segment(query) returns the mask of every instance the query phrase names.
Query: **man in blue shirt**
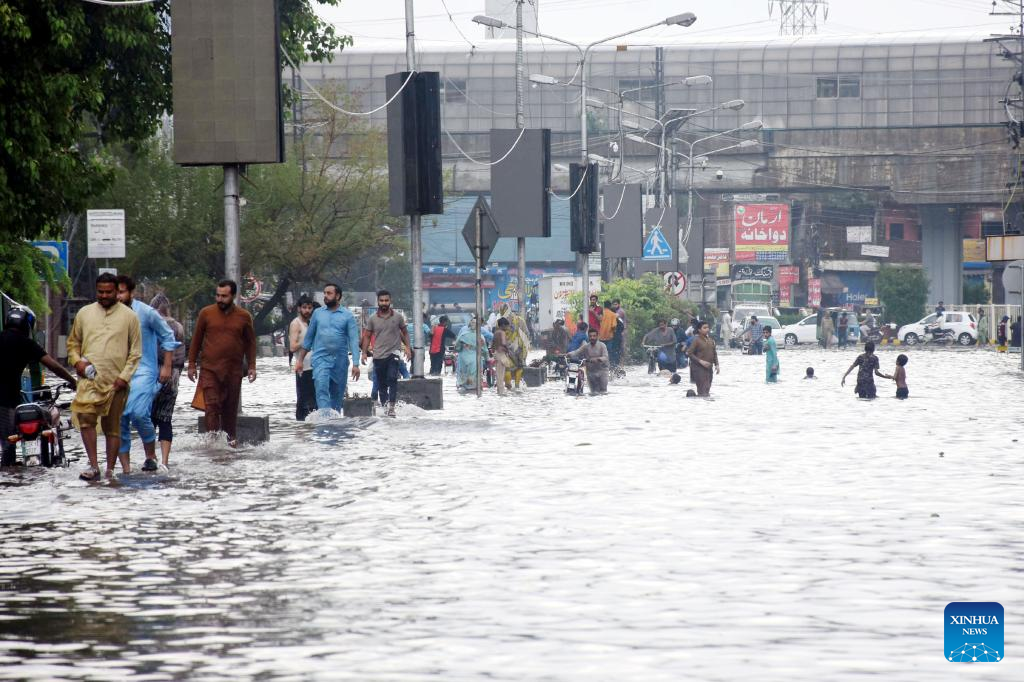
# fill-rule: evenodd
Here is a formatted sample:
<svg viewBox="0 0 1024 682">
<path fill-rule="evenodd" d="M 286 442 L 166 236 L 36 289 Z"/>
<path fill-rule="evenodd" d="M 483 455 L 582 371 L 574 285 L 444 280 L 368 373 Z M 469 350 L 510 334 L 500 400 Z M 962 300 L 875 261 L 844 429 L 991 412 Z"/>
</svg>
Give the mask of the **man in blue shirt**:
<svg viewBox="0 0 1024 682">
<path fill-rule="evenodd" d="M 311 316 L 306 334 L 295 361 L 295 372 L 301 374 L 306 356 L 311 353 L 311 362 L 318 409 L 342 412 L 347 382 L 346 373 L 350 364 L 349 353 L 355 358 L 351 370 L 353 381 L 360 377 L 358 361 L 360 354 L 358 326 L 354 317 L 348 309 L 340 305 L 343 290 L 337 284 L 329 283 L 324 288 L 324 306 L 315 310 Z"/>
<path fill-rule="evenodd" d="M 156 471 L 158 467 L 155 450 L 156 432 L 151 418 L 153 401 L 162 384 L 167 382 L 172 377 L 174 350 L 180 345 L 166 321 L 155 309 L 144 303 L 134 299 L 135 282 L 130 276 L 122 275 L 118 277 L 118 300 L 133 310 L 139 319 L 141 330 L 142 357 L 129 385 L 129 393 L 125 409 L 121 419 L 121 437 L 119 453 L 122 469 L 126 472 L 130 470 L 131 427 L 133 423 L 143 443 L 145 457 L 142 471 Z"/>
<path fill-rule="evenodd" d="M 567 348 L 567 352 L 573 352 L 587 342 L 588 328 L 587 324 L 581 321 L 577 325 L 577 330 L 570 340 Z"/>
</svg>

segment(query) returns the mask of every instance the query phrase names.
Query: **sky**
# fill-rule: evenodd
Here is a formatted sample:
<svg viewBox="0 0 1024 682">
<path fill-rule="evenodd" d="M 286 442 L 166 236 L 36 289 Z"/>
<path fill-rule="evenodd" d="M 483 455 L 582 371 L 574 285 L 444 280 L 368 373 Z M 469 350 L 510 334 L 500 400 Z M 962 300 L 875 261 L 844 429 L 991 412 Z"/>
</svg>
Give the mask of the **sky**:
<svg viewBox="0 0 1024 682">
<path fill-rule="evenodd" d="M 691 28 L 663 26 L 613 42 L 634 45 L 682 45 L 689 40 L 728 41 L 778 37 L 779 28 L 777 7 L 769 18 L 769 0 L 531 0 L 539 3 L 540 31 L 576 42 L 596 40 L 689 10 L 699 18 Z M 992 0 L 830 0 L 828 19 L 822 23 L 819 15 L 819 36 L 834 36 L 916 32 L 970 34 L 1004 33 L 1009 30 L 1013 18 L 989 16 Z M 404 0 L 343 0 L 339 7 L 318 7 L 319 14 L 345 34 L 354 36 L 356 49 L 400 47 L 404 39 Z M 484 13 L 485 0 L 415 0 L 417 45 L 423 49 L 450 49 L 485 44 L 484 29 L 470 21 L 474 15 Z"/>
</svg>

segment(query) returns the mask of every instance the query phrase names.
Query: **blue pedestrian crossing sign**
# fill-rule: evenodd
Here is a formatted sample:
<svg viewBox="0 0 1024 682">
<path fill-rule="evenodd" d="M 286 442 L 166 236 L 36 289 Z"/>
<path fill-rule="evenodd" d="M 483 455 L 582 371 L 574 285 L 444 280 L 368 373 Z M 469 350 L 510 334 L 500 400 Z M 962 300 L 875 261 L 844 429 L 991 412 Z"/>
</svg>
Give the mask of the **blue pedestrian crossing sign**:
<svg viewBox="0 0 1024 682">
<path fill-rule="evenodd" d="M 642 260 L 661 261 L 672 260 L 673 256 L 672 247 L 665 238 L 661 230 L 660 226 L 656 226 L 650 232 L 644 244 L 642 252 Z"/>
</svg>

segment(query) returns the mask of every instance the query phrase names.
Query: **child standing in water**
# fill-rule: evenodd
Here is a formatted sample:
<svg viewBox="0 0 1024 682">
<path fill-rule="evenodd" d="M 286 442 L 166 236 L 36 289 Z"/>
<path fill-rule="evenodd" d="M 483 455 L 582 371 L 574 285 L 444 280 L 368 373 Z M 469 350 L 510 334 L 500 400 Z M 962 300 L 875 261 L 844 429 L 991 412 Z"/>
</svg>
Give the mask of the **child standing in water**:
<svg viewBox="0 0 1024 682">
<path fill-rule="evenodd" d="M 909 389 L 906 382 L 906 373 L 905 366 L 908 361 L 908 356 L 901 354 L 896 358 L 896 368 L 893 374 L 893 379 L 896 383 L 897 390 L 895 395 L 899 399 L 905 399 L 909 397 Z"/>
</svg>

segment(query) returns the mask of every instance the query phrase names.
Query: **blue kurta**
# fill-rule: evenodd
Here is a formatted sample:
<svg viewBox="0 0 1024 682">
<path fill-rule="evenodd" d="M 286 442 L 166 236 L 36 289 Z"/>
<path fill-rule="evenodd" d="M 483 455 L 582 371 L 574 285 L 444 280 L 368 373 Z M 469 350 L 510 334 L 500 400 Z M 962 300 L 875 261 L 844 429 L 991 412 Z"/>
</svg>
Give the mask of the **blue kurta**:
<svg viewBox="0 0 1024 682">
<path fill-rule="evenodd" d="M 144 443 L 152 442 L 155 438 L 150 419 L 153 401 L 160 388 L 159 373 L 163 352 L 172 352 L 182 344 L 175 339 L 172 329 L 155 309 L 140 301 L 133 300 L 131 307 L 140 321 L 142 354 L 138 368 L 132 376 L 129 393 L 121 424 L 121 452 L 128 452 L 130 448 L 130 423 L 134 421 Z"/>
<path fill-rule="evenodd" d="M 766 381 L 769 383 L 777 383 L 778 371 L 773 373 L 773 368 L 779 367 L 779 363 L 777 351 L 777 345 L 774 337 L 770 337 L 764 341 L 763 348 L 765 357 L 766 369 Z"/>
<path fill-rule="evenodd" d="M 333 310 L 323 307 L 316 309 L 313 313 L 302 346 L 310 355 L 309 363 L 312 368 L 318 409 L 341 411 L 347 383 L 347 371 L 349 367 L 349 352 L 358 363 L 360 355 L 358 326 L 354 317 L 347 308 L 340 306 Z"/>
</svg>

